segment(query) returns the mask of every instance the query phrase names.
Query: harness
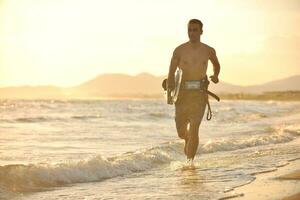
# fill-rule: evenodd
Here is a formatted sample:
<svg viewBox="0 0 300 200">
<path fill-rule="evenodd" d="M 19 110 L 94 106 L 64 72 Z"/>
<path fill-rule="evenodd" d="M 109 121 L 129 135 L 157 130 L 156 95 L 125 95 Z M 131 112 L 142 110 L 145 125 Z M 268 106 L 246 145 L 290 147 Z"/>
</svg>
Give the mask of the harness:
<svg viewBox="0 0 300 200">
<path fill-rule="evenodd" d="M 207 77 L 206 75 L 203 79 L 199 80 L 190 80 L 184 81 L 182 85 L 181 84 L 181 89 L 186 90 L 199 90 L 199 92 L 204 92 L 216 99 L 218 101 L 220 101 L 220 99 L 217 95 L 212 92 L 208 90 L 208 86 L 210 82 Z M 207 103 L 208 109 L 206 119 L 211 121 L 212 115 L 211 107 L 209 102 L 209 98 L 205 99 L 207 100 L 206 105 Z"/>
<path fill-rule="evenodd" d="M 217 95 L 212 92 L 208 90 L 208 86 L 210 82 L 207 77 L 206 75 L 203 79 L 199 80 L 191 80 L 183 81 L 181 84 L 180 89 L 185 90 L 199 90 L 199 92 L 205 92 L 209 95 L 211 96 L 218 101 L 220 101 L 220 99 Z M 211 121 L 212 115 L 211 107 L 209 102 L 209 98 L 207 98 L 206 101 L 208 108 L 206 119 L 209 121 L 210 119 Z M 166 92 L 167 89 L 167 79 L 164 79 L 162 85 L 162 86 Z"/>
</svg>

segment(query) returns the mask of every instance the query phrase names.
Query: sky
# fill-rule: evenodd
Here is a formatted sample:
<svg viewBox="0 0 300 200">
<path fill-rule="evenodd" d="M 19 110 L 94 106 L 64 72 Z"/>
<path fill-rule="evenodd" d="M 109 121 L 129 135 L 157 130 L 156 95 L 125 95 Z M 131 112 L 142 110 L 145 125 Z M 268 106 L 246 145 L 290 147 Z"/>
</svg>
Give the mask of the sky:
<svg viewBox="0 0 300 200">
<path fill-rule="evenodd" d="M 163 76 L 167 74 L 173 50 L 182 43 L 188 41 L 187 30 L 187 22 L 193 18 L 200 19 L 204 25 L 201 41 L 216 49 L 221 66 L 220 80 L 239 85 L 253 85 L 300 74 L 300 0 L 294 0 L 184 0 L 63 0 L 0 0 L 0 87 L 27 85 L 54 85 L 66 87 L 78 85 L 101 74 L 108 73 L 122 73 L 132 75 L 146 72 L 159 76 Z M 212 74 L 212 65 L 209 65 L 208 75 Z"/>
</svg>

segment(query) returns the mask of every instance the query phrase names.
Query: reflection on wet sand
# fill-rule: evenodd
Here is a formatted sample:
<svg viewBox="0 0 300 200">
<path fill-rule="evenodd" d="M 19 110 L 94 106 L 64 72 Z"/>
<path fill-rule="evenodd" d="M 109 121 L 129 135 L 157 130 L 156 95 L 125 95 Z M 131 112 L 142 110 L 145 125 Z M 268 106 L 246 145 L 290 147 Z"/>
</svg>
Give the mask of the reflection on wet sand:
<svg viewBox="0 0 300 200">
<path fill-rule="evenodd" d="M 184 190 L 194 191 L 196 190 L 198 191 L 204 189 L 204 185 L 203 184 L 205 179 L 205 175 L 194 166 L 195 167 L 183 168 L 181 169 L 183 170 L 178 171 L 179 182 L 178 185 Z"/>
</svg>

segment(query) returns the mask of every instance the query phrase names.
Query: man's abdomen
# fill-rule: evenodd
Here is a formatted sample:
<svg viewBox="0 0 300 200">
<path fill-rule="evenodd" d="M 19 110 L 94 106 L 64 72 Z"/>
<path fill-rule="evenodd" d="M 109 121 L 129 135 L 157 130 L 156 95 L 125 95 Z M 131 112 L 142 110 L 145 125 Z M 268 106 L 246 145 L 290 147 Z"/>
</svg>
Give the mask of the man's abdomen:
<svg viewBox="0 0 300 200">
<path fill-rule="evenodd" d="M 183 67 L 179 67 L 183 70 L 183 75 L 182 79 L 185 80 L 199 80 L 203 79 L 206 75 L 207 70 L 207 66 L 197 66 L 193 67 L 189 66 L 181 66 Z"/>
</svg>

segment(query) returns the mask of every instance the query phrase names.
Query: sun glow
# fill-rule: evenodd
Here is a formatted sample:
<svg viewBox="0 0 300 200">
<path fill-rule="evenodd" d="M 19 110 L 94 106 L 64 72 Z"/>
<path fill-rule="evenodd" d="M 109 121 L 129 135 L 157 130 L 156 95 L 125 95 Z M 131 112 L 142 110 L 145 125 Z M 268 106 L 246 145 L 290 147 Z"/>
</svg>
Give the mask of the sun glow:
<svg viewBox="0 0 300 200">
<path fill-rule="evenodd" d="M 299 6 L 293 1 L 275 1 L 273 9 L 269 8 L 270 1 L 259 3 L 251 1 L 201 1 L 190 0 L 186 2 L 178 1 L 139 1 L 135 0 L 121 1 L 115 0 L 111 1 L 51 0 L 1 0 L 0 5 L 0 86 L 19 85 L 29 84 L 33 85 L 50 84 L 65 86 L 77 85 L 102 73 L 108 73 L 117 72 L 131 74 L 147 72 L 157 75 L 166 75 L 173 49 L 181 43 L 187 41 L 186 24 L 190 18 L 200 18 L 204 24 L 204 33 L 201 40 L 215 48 L 219 57 L 222 69 L 221 78 L 225 81 L 238 84 L 250 84 L 267 81 L 300 72 L 298 68 L 300 63 L 294 55 L 299 54 L 299 49 L 291 44 L 299 44 L 300 38 L 298 29 L 296 25 L 300 18 Z M 273 69 L 269 78 L 258 74 L 264 74 L 270 65 Z M 282 24 L 279 29 L 277 23 Z M 282 72 L 283 65 L 286 69 Z"/>
</svg>

